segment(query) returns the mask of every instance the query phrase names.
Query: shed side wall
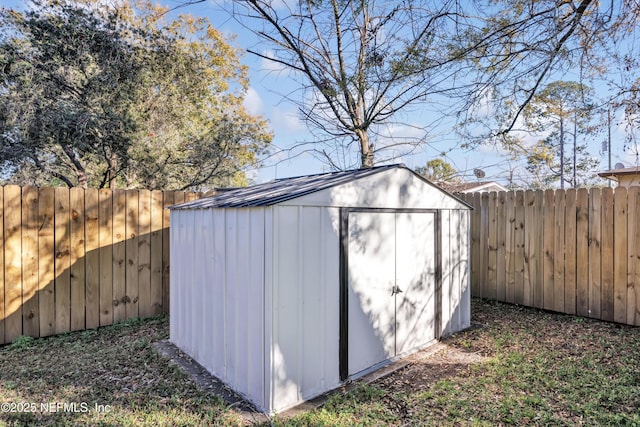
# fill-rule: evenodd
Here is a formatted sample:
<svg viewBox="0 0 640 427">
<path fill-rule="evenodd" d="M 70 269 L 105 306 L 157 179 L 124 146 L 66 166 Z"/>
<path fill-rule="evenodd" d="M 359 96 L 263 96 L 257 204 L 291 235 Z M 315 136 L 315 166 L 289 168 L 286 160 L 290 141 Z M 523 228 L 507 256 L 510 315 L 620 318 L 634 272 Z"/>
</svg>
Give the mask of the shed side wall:
<svg viewBox="0 0 640 427">
<path fill-rule="evenodd" d="M 469 211 L 463 210 L 443 210 L 441 215 L 442 265 L 442 301 L 441 306 L 442 312 L 441 335 L 446 336 L 464 329 L 470 327 L 470 297 L 469 274 Z"/>
<path fill-rule="evenodd" d="M 264 223 L 265 217 L 263 208 L 225 209 L 179 210 L 172 212 L 171 250 L 172 264 L 177 267 L 171 270 L 171 297 L 177 301 L 171 301 L 171 341 L 210 372 L 261 407 L 265 407 L 264 394 L 264 250 Z"/>
<path fill-rule="evenodd" d="M 339 319 L 339 210 L 334 208 L 291 206 L 274 206 L 273 211 L 274 218 L 273 247 L 272 312 L 271 385 L 271 396 L 270 411 L 280 411 L 340 385 L 338 369 Z"/>
</svg>

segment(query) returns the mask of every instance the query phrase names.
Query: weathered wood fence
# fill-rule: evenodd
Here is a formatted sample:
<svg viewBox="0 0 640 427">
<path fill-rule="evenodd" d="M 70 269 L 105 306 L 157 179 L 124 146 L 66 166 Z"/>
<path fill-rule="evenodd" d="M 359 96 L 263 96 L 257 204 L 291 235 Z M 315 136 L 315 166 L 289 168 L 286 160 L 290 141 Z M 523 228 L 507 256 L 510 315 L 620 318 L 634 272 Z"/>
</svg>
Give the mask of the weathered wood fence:
<svg viewBox="0 0 640 427">
<path fill-rule="evenodd" d="M 501 192 L 467 194 L 461 197 L 475 207 L 471 217 L 471 279 L 472 295 L 560 312 L 633 325 L 640 325 L 640 187 L 619 187 L 614 190 L 610 188 L 594 189 Z"/>
<path fill-rule="evenodd" d="M 10 342 L 21 334 L 38 337 L 108 325 L 127 318 L 148 316 L 169 311 L 169 214 L 166 206 L 200 197 L 199 193 L 166 191 L 23 187 L 8 185 L 0 188 L 0 300 L 0 344 Z"/>
</svg>

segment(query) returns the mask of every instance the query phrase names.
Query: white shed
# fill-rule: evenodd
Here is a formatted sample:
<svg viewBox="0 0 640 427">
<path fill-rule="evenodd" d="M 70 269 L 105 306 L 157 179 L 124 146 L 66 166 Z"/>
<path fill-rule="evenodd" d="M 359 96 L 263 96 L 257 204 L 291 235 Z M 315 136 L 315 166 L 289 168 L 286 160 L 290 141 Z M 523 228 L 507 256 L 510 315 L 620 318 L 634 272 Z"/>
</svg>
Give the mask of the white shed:
<svg viewBox="0 0 640 427">
<path fill-rule="evenodd" d="M 441 337 L 470 326 L 469 249 L 469 206 L 405 167 L 396 165 L 283 179 L 231 191 L 171 207 L 170 340 L 216 376 L 267 413 L 279 412 L 339 386 L 346 380 L 356 378 L 399 357 L 426 347 Z"/>
</svg>

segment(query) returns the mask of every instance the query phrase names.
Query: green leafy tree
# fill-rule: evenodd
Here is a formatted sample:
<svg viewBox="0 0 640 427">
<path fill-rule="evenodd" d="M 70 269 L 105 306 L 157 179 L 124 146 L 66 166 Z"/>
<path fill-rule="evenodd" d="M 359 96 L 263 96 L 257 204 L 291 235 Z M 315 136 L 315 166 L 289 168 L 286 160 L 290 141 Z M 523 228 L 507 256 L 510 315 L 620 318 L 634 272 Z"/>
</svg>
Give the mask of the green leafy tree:
<svg viewBox="0 0 640 427">
<path fill-rule="evenodd" d="M 436 159 L 429 160 L 424 167 L 415 168 L 417 173 L 434 182 L 439 183 L 457 183 L 461 182 L 458 172 L 451 164 L 440 158 L 434 158 Z"/>
<path fill-rule="evenodd" d="M 34 0 L 26 12 L 5 9 L 0 14 L 3 33 L 0 40 L 0 165 L 3 174 L 15 181 L 39 184 L 60 182 L 69 186 L 132 187 L 179 189 L 246 184 L 245 167 L 255 164 L 272 137 L 262 119 L 248 115 L 241 105 L 247 86 L 246 69 L 239 63 L 239 53 L 204 19 L 183 15 L 173 20 L 164 20 L 166 10 L 143 0 L 132 4 L 124 2 L 106 6 L 95 1 Z"/>
</svg>

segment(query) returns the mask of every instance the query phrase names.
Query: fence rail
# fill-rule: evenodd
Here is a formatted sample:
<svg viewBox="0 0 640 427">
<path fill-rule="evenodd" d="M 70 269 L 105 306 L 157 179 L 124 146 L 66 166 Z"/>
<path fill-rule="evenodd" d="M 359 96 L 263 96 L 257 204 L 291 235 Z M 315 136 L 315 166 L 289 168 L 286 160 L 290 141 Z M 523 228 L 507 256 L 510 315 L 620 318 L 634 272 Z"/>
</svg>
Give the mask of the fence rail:
<svg viewBox="0 0 640 427">
<path fill-rule="evenodd" d="M 632 325 L 640 325 L 640 187 L 619 187 L 614 190 L 610 188 L 478 193 L 462 195 L 463 199 L 475 207 L 471 219 L 471 281 L 472 295 L 528 306 Z"/>
<path fill-rule="evenodd" d="M 8 185 L 0 188 L 0 292 L 0 344 L 12 342 L 19 335 L 38 337 L 108 325 L 128 318 L 149 316 L 169 311 L 169 214 L 166 206 L 200 197 L 200 193 L 166 191 L 23 187 Z"/>
</svg>

